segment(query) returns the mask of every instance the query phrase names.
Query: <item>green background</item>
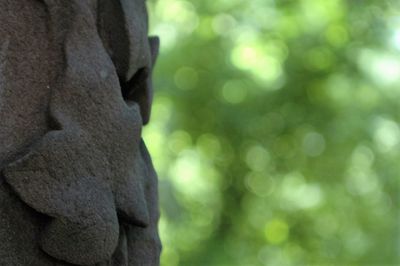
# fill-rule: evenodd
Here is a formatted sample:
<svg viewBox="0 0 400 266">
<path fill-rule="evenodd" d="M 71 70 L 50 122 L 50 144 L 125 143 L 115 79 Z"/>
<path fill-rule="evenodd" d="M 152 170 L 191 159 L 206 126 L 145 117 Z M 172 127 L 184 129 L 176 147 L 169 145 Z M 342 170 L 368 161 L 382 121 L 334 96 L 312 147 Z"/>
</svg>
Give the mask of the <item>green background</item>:
<svg viewBox="0 0 400 266">
<path fill-rule="evenodd" d="M 162 49 L 154 76 L 156 92 L 151 124 L 145 128 L 145 137 L 159 174 L 161 211 L 160 230 L 163 243 L 162 266 L 185 265 L 237 266 L 258 265 L 400 265 L 400 194 L 400 2 L 395 0 L 197 0 L 148 0 L 151 19 L 151 33 L 161 36 Z"/>
</svg>

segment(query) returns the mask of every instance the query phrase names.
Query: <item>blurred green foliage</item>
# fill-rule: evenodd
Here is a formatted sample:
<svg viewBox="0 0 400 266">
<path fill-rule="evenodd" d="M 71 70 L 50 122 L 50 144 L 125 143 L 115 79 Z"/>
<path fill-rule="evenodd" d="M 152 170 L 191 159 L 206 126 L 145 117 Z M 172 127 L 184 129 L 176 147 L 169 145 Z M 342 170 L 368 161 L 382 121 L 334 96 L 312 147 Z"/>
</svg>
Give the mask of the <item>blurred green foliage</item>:
<svg viewBox="0 0 400 266">
<path fill-rule="evenodd" d="M 160 177 L 161 233 L 163 243 L 162 266 L 185 265 L 237 266 L 263 265 L 400 265 L 400 125 L 400 2 L 396 0 L 263 0 L 149 0 L 152 33 L 161 36 L 162 48 L 155 75 L 155 98 L 152 121 L 145 131 L 145 136 Z"/>
</svg>

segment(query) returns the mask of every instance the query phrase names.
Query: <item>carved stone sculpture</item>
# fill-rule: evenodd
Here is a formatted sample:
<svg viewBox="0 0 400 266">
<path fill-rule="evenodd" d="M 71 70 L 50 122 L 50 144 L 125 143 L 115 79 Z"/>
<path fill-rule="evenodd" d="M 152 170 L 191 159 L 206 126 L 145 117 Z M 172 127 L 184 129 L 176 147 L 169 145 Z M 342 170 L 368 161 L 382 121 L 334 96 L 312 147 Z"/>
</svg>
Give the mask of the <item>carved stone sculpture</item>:
<svg viewBox="0 0 400 266">
<path fill-rule="evenodd" d="M 149 121 L 152 96 L 151 73 L 158 50 L 158 38 L 147 38 L 147 14 L 144 0 L 0 0 L 0 265 L 21 266 L 74 265 L 159 265 L 160 242 L 157 231 L 157 223 L 159 215 L 157 197 L 157 179 L 147 150 L 141 138 L 141 128 Z"/>
</svg>

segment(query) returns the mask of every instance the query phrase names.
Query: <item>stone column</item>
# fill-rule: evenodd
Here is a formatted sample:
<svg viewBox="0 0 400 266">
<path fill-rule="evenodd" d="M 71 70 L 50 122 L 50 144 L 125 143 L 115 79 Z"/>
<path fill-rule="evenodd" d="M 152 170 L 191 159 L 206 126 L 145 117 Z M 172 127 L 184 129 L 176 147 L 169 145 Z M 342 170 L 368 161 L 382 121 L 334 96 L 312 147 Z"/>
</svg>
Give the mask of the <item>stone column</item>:
<svg viewBox="0 0 400 266">
<path fill-rule="evenodd" d="M 157 193 L 157 178 L 141 134 L 142 127 L 149 122 L 152 97 L 151 74 L 158 51 L 159 42 L 156 37 L 148 38 L 147 13 L 144 0 L 0 0 L 0 265 L 21 266 L 73 265 L 158 265 L 161 246 L 157 230 L 159 215 Z"/>
</svg>

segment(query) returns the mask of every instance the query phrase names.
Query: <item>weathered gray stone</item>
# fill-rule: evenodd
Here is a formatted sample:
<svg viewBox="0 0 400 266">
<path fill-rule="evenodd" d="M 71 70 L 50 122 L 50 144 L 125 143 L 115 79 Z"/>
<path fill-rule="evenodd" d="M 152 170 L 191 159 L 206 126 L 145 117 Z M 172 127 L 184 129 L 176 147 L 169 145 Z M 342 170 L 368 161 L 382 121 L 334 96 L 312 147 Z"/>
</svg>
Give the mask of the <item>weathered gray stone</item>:
<svg viewBox="0 0 400 266">
<path fill-rule="evenodd" d="M 157 231 L 157 223 L 159 215 L 157 197 L 157 179 L 147 150 L 141 138 L 141 127 L 149 121 L 152 96 L 151 73 L 159 47 L 158 38 L 147 38 L 147 14 L 144 0 L 0 0 L 0 256 L 0 265 L 119 265 L 159 265 L 160 242 Z"/>
</svg>

